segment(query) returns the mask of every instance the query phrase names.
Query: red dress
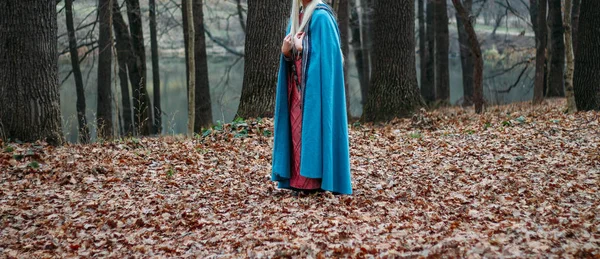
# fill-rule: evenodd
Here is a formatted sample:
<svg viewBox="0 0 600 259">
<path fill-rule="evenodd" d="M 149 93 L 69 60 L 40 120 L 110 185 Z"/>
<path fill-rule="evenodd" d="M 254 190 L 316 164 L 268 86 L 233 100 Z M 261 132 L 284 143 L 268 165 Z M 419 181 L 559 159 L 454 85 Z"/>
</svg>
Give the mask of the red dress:
<svg viewBox="0 0 600 259">
<path fill-rule="evenodd" d="M 306 178 L 306 177 L 300 175 L 301 136 L 302 134 L 302 110 L 303 98 L 301 89 L 302 75 L 302 55 L 298 56 L 295 56 L 292 62 L 290 72 L 288 75 L 288 100 L 292 143 L 291 172 L 290 187 L 301 190 L 313 190 L 320 189 L 321 185 L 321 179 Z M 302 13 L 300 16 L 300 21 L 302 18 Z"/>
</svg>

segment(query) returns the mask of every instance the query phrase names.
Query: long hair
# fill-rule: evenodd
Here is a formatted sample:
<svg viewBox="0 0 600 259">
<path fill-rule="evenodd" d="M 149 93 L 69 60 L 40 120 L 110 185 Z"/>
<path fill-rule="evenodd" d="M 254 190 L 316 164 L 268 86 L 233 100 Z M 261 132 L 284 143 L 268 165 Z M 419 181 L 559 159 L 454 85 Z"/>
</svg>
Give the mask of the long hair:
<svg viewBox="0 0 600 259">
<path fill-rule="evenodd" d="M 318 4 L 325 3 L 321 0 L 312 0 L 308 5 L 303 7 L 303 18 L 301 24 L 299 20 L 300 8 L 302 5 L 302 0 L 293 0 L 291 15 L 290 20 L 291 20 L 290 33 L 293 37 L 297 32 L 303 32 L 306 26 L 308 26 L 308 22 L 310 22 L 312 15 L 316 9 Z M 342 63 L 346 62 L 340 44 L 340 54 L 342 59 Z"/>
<path fill-rule="evenodd" d="M 299 21 L 300 8 L 302 4 L 302 0 L 293 0 L 291 16 L 290 18 L 291 22 L 291 27 L 290 31 L 291 35 L 295 35 L 296 33 L 304 31 L 304 29 L 312 16 L 318 4 L 323 3 L 323 0 L 312 0 L 308 5 L 303 7 L 303 13 L 304 11 L 302 22 Z"/>
</svg>

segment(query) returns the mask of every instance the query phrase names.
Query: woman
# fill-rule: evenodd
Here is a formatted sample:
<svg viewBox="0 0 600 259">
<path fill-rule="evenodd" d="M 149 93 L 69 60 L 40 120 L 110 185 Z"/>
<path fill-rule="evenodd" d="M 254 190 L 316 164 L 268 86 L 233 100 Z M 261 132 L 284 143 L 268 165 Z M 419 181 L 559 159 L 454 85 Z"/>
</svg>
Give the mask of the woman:
<svg viewBox="0 0 600 259">
<path fill-rule="evenodd" d="M 280 188 L 302 191 L 313 191 L 322 190 L 340 194 L 352 194 L 350 169 L 346 101 L 344 86 L 343 64 L 338 27 L 331 8 L 319 0 L 294 0 L 288 33 L 283 42 L 276 99 L 272 181 L 278 181 Z"/>
</svg>

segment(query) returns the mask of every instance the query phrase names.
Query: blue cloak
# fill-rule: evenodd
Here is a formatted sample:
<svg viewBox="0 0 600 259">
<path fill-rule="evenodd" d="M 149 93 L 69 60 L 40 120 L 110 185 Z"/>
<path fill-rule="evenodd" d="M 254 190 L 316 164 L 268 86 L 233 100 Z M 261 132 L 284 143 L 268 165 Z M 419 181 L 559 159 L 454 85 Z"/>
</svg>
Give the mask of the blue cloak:
<svg viewBox="0 0 600 259">
<path fill-rule="evenodd" d="M 338 26 L 330 7 L 321 3 L 314 12 L 305 32 L 302 69 L 303 115 L 301 139 L 300 175 L 309 178 L 321 178 L 321 189 L 335 193 L 344 194 L 352 194 L 348 132 L 343 64 Z M 272 180 L 278 182 L 279 188 L 289 188 L 292 149 L 287 91 L 289 65 L 282 55 L 280 61 L 276 100 L 274 128 L 274 142 L 272 166 Z"/>
</svg>

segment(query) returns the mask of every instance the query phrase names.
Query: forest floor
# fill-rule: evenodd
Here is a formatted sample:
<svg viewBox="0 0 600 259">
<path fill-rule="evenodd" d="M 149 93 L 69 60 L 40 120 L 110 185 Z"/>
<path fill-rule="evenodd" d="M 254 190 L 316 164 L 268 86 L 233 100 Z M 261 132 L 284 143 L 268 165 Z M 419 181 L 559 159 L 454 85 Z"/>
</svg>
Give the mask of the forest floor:
<svg viewBox="0 0 600 259">
<path fill-rule="evenodd" d="M 35 145 L 4 143 L 0 156 L 0 258 L 94 257 L 133 258 L 190 257 L 215 258 L 248 257 L 371 257 L 434 257 L 440 255 L 452 257 L 567 257 L 600 258 L 600 116 L 599 112 L 563 113 L 564 100 L 553 100 L 534 108 L 527 103 L 489 108 L 485 114 L 476 116 L 471 109 L 448 108 L 422 114 L 412 119 L 397 120 L 384 125 L 354 124 L 350 132 L 354 195 L 338 196 L 327 193 L 293 196 L 289 191 L 277 189 L 269 179 L 272 138 L 272 120 L 263 120 L 220 125 L 192 140 L 179 137 L 129 139 L 97 144 L 52 147 L 39 143 Z"/>
</svg>

